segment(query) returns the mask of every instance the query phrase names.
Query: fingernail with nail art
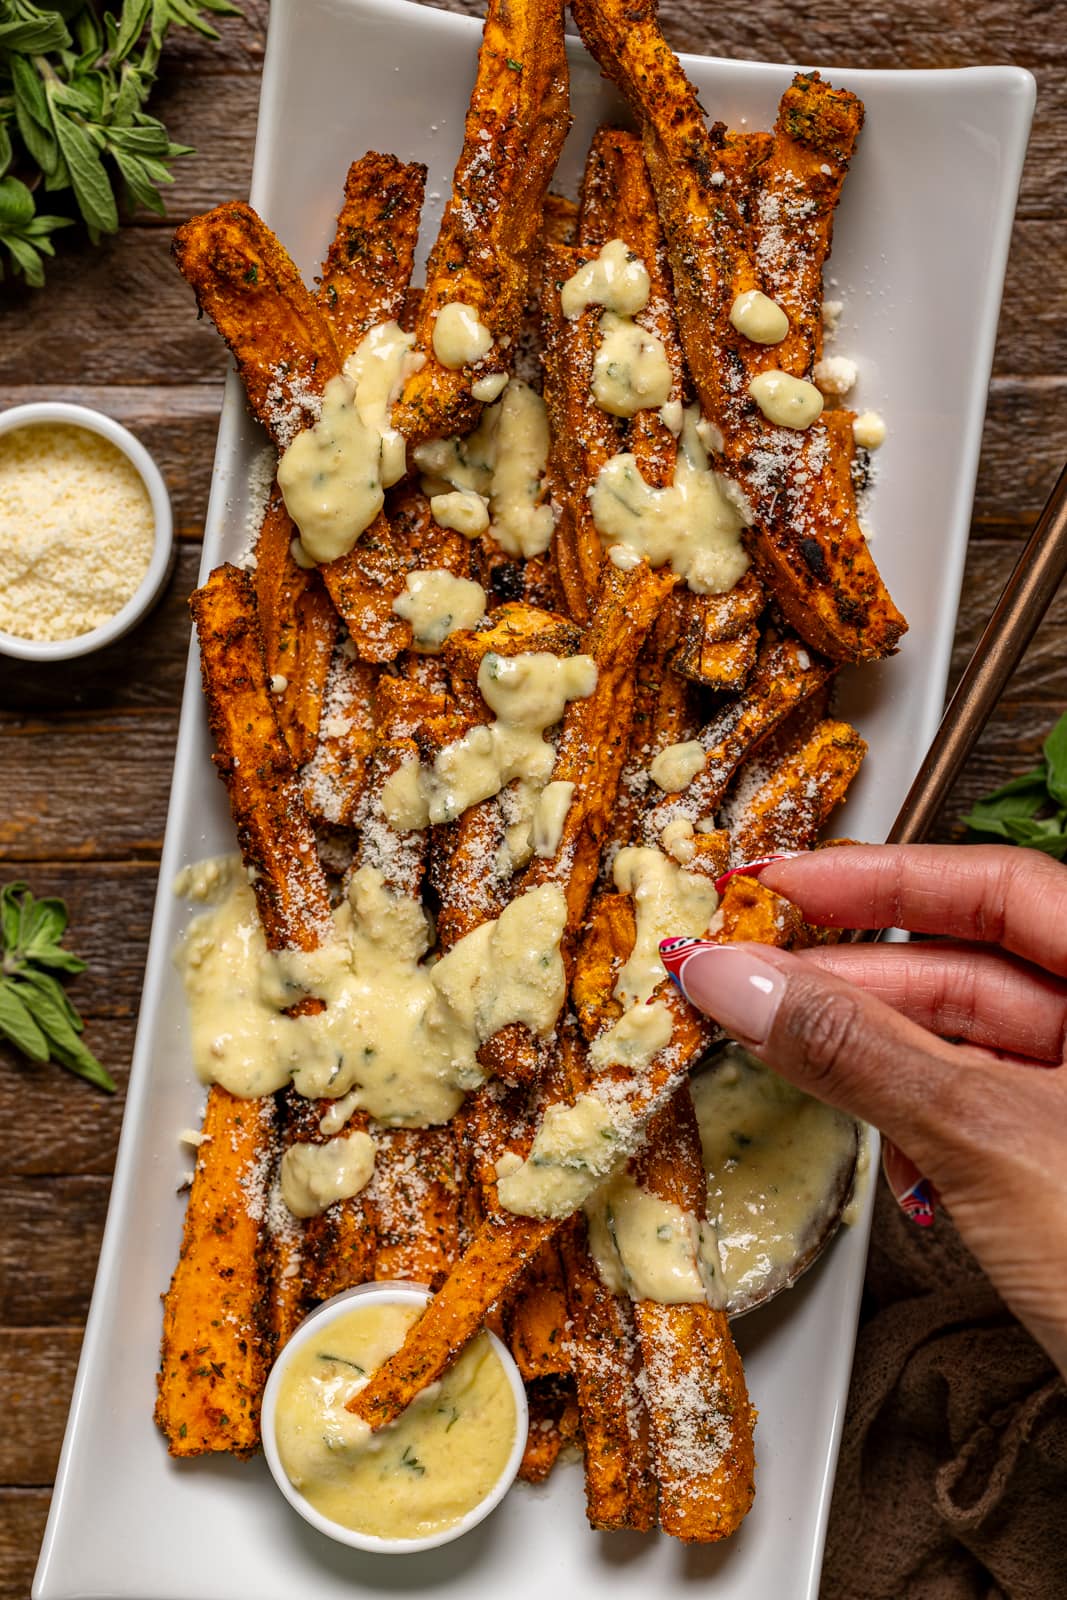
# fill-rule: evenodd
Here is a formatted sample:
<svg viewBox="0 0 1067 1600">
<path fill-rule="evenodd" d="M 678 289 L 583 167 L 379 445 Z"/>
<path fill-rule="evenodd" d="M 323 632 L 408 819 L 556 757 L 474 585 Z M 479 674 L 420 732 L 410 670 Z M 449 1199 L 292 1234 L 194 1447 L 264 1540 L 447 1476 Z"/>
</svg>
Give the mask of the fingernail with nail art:
<svg viewBox="0 0 1067 1600">
<path fill-rule="evenodd" d="M 752 953 L 750 946 L 737 946 L 687 938 L 674 938 L 660 942 L 660 955 L 667 972 L 692 1004 L 718 1021 L 730 1034 L 748 1042 L 760 1044 L 769 1036 L 779 1004 L 785 992 L 786 979 L 779 970 Z"/>
<path fill-rule="evenodd" d="M 715 881 L 716 892 L 721 896 L 727 883 L 733 878 L 739 876 L 759 877 L 766 867 L 776 862 L 793 859 L 808 852 L 788 851 L 774 854 L 735 866 L 724 873 Z"/>
</svg>

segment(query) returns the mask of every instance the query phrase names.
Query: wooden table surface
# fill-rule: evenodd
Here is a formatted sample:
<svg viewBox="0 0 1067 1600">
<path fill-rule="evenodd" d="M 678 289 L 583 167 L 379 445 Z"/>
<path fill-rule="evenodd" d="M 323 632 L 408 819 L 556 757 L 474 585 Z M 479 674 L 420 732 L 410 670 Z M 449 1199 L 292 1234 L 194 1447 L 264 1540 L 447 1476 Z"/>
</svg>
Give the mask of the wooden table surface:
<svg viewBox="0 0 1067 1600">
<path fill-rule="evenodd" d="M 70 943 L 90 964 L 70 990 L 87 1021 L 87 1039 L 124 1086 L 132 1048 L 167 801 L 189 628 L 185 599 L 195 583 L 225 359 L 212 327 L 196 320 L 191 295 L 168 259 L 172 224 L 248 188 L 267 13 L 266 0 L 244 0 L 244 20 L 226 22 L 216 47 L 185 33 L 167 46 L 157 106 L 175 140 L 196 146 L 196 155 L 178 163 L 166 223 L 142 215 L 96 250 L 64 238 L 44 293 L 0 285 L 0 407 L 40 398 L 79 400 L 107 411 L 139 434 L 162 466 L 173 498 L 179 546 L 174 576 L 162 605 L 136 633 L 96 658 L 50 669 L 1 660 L 0 675 L 0 880 L 26 876 L 38 894 L 61 893 L 71 907 Z M 851 0 L 764 0 L 760 6 L 705 7 L 705 0 L 664 0 L 664 21 L 673 43 L 713 54 L 892 68 L 1015 62 L 1036 72 L 1037 117 L 1022 185 L 990 394 L 955 660 L 962 667 L 1067 453 L 1067 34 L 1058 0 L 872 0 L 860 7 Z M 35 1069 L 0 1047 L 0 1385 L 9 1411 L 0 1433 L 0 1600 L 26 1600 L 43 1528 L 95 1269 L 122 1112 L 122 1094 L 108 1098 L 53 1068 Z M 940 823 L 942 839 L 971 799 L 1029 763 L 1046 729 L 1067 704 L 1067 598 L 1061 598 L 1042 629 Z"/>
</svg>

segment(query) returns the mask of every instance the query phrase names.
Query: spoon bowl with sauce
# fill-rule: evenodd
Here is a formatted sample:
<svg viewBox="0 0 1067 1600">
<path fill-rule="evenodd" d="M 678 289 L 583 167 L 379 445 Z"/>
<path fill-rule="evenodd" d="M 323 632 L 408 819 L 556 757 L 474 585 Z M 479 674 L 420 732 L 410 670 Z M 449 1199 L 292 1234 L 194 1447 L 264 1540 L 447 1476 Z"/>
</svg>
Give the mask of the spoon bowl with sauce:
<svg viewBox="0 0 1067 1600">
<path fill-rule="evenodd" d="M 528 1416 L 524 1385 L 511 1355 L 494 1335 L 485 1331 L 470 1343 L 439 1383 L 429 1385 L 395 1423 L 373 1434 L 345 1405 L 396 1348 L 432 1297 L 423 1285 L 381 1281 L 355 1288 L 326 1301 L 301 1324 L 273 1367 L 262 1400 L 262 1440 L 267 1463 L 277 1485 L 295 1510 L 318 1531 L 345 1545 L 379 1554 L 415 1553 L 450 1542 L 476 1526 L 501 1502 L 517 1475 L 527 1438 Z"/>
<path fill-rule="evenodd" d="M 707 1205 L 709 1244 L 718 1261 L 720 1289 L 731 1321 L 762 1306 L 793 1284 L 819 1258 L 845 1218 L 852 1193 L 866 1161 L 866 1140 L 862 1126 L 849 1116 L 802 1093 L 735 1044 L 728 1044 L 690 1081 L 708 1181 Z"/>
</svg>

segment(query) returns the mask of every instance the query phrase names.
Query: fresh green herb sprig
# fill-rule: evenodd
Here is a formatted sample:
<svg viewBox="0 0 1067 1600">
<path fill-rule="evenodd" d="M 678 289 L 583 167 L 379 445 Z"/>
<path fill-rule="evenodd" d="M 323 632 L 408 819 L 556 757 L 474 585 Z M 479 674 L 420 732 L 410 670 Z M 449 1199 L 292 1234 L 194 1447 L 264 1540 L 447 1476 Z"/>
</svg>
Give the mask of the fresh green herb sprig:
<svg viewBox="0 0 1067 1600">
<path fill-rule="evenodd" d="M 166 34 L 172 26 L 185 26 L 210 39 L 219 37 L 203 13 L 226 16 L 241 14 L 229 0 L 121 0 L 118 15 L 99 9 L 98 0 L 52 0 L 52 5 L 38 5 L 32 0 L 0 0 L 0 274 L 17 273 L 36 288 L 44 283 L 43 257 L 55 255 L 51 236 L 74 219 L 49 212 L 45 196 L 69 190 L 93 242 L 118 229 L 118 198 L 128 207 L 140 205 L 163 215 L 160 186 L 174 181 L 167 163 L 191 149 L 172 142 L 163 123 L 145 112 Z"/>
<path fill-rule="evenodd" d="M 1044 740 L 1041 764 L 981 799 L 962 821 L 969 830 L 984 841 L 999 839 L 1040 850 L 1062 861 L 1067 855 L 1067 718 L 1065 714 Z"/>
<path fill-rule="evenodd" d="M 53 1061 L 111 1093 L 115 1090 L 114 1080 L 80 1038 L 83 1024 L 54 972 L 74 974 L 85 970 L 85 962 L 60 945 L 69 920 L 65 903 L 57 898 L 35 899 L 26 884 L 18 881 L 0 889 L 0 933 L 3 937 L 0 958 L 0 1034 L 34 1062 Z"/>
</svg>

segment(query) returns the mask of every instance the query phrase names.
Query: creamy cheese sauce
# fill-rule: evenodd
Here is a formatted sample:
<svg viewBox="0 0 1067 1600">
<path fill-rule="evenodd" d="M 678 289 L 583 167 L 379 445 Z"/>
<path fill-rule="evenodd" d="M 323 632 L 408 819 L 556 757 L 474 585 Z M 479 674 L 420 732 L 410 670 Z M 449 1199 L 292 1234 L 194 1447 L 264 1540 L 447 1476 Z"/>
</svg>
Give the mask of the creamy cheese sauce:
<svg viewBox="0 0 1067 1600">
<path fill-rule="evenodd" d="M 632 952 L 618 974 L 613 994 L 627 1006 L 643 1006 L 666 975 L 659 953 L 660 941 L 673 935 L 703 937 L 718 906 L 718 897 L 712 883 L 707 878 L 685 871 L 656 848 L 629 846 L 619 851 L 612 868 L 616 887 L 633 897 L 637 934 Z"/>
<path fill-rule="evenodd" d="M 420 359 L 411 355 L 415 337 L 391 321 L 372 328 L 345 363 L 342 373 L 329 380 L 324 389 L 319 419 L 312 427 L 301 430 L 280 458 L 277 476 L 287 510 L 300 531 L 301 553 L 314 562 L 329 562 L 350 550 L 383 507 L 384 488 L 399 480 L 406 468 L 404 438 L 389 425 L 389 408 Z"/>
<path fill-rule="evenodd" d="M 545 731 L 559 721 L 569 700 L 589 697 L 596 685 L 596 666 L 590 656 L 559 658 L 547 652 L 529 652 L 506 658 L 489 651 L 479 665 L 478 688 L 496 718 L 492 723 L 480 724 L 438 753 L 431 769 L 407 762 L 383 785 L 382 808 L 392 826 L 405 830 L 453 820 L 470 806 L 497 793 L 515 779 L 522 779 L 539 791 L 549 782 L 556 752 L 544 737 Z"/>
<path fill-rule="evenodd" d="M 653 782 L 665 793 L 682 792 L 704 768 L 706 763 L 706 753 L 699 741 L 692 740 L 670 745 L 660 752 L 651 762 L 649 770 Z"/>
<path fill-rule="evenodd" d="M 566 919 L 566 901 L 559 885 L 544 885 L 514 899 L 497 919 L 482 925 L 433 965 L 421 963 L 432 942 L 430 923 L 419 902 L 389 893 L 377 869 L 362 866 L 352 877 L 347 897 L 335 911 L 331 942 L 312 952 L 268 952 L 249 885 L 236 880 L 216 906 L 193 920 L 176 954 L 190 1009 L 192 1054 L 200 1080 L 217 1083 L 246 1099 L 269 1094 L 291 1081 L 298 1092 L 311 1098 L 343 1098 L 391 1125 L 422 1126 L 446 1122 L 458 1109 L 465 1091 L 485 1079 L 476 1057 L 479 1045 L 508 1022 L 522 1022 L 542 1036 L 553 1028 L 566 992 L 559 942 Z M 286 1010 L 305 994 L 323 998 L 326 1007 L 314 1015 L 289 1016 Z"/>
<path fill-rule="evenodd" d="M 701 1269 L 701 1236 L 696 1216 L 642 1188 L 628 1172 L 617 1175 L 585 1204 L 589 1247 L 603 1282 L 614 1293 L 629 1294 L 633 1300 L 648 1299 L 664 1304 L 698 1303 L 707 1300 L 707 1287 Z"/>
<path fill-rule="evenodd" d="M 296 1143 L 283 1153 L 280 1170 L 280 1185 L 283 1200 L 291 1213 L 299 1219 L 319 1215 L 335 1202 L 354 1196 L 366 1186 L 374 1171 L 376 1145 L 365 1131 L 354 1131 L 319 1145 Z"/>
<path fill-rule="evenodd" d="M 853 437 L 857 445 L 868 450 L 874 450 L 884 444 L 887 434 L 887 427 L 885 421 L 877 412 L 867 411 L 857 416 L 853 423 Z"/>
<path fill-rule="evenodd" d="M 393 611 L 412 624 L 413 649 L 422 653 L 437 653 L 452 632 L 473 627 L 485 616 L 486 598 L 484 589 L 476 582 L 456 576 L 444 569 L 424 569 L 407 573 L 404 590 L 393 603 Z"/>
<path fill-rule="evenodd" d="M 440 363 L 449 369 L 456 370 L 482 360 L 493 347 L 492 332 L 479 320 L 476 309 L 460 300 L 443 306 L 434 321 L 432 340 L 434 353 Z"/>
<path fill-rule="evenodd" d="M 471 387 L 472 398 L 483 403 L 492 403 L 499 399 L 508 382 L 508 375 L 505 371 L 488 374 L 476 380 Z"/>
<path fill-rule="evenodd" d="M 458 532 L 471 539 L 488 530 L 490 520 L 488 499 L 474 491 L 460 489 L 434 495 L 429 500 L 432 518 L 440 527 Z"/>
<path fill-rule="evenodd" d="M 289 1356 L 278 1396 L 275 1425 L 278 1450 L 289 1480 L 321 1515 L 342 1526 L 389 1539 L 416 1539 L 455 1525 L 489 1495 L 507 1465 L 517 1427 L 516 1403 L 506 1374 L 485 1333 L 477 1336 L 437 1383 L 424 1390 L 392 1426 L 374 1434 L 346 1406 L 373 1373 L 399 1346 L 420 1312 L 415 1306 L 357 1303 Z"/>
<path fill-rule="evenodd" d="M 655 568 L 668 565 L 697 593 L 724 593 L 730 591 L 750 565 L 740 537 L 751 516 L 731 484 L 712 470 L 698 431 L 698 410 L 686 410 L 673 484 L 663 488 L 651 487 L 641 475 L 635 455 L 627 451 L 614 456 L 603 466 L 590 492 L 593 521 L 604 545 L 613 553 L 620 545 Z"/>
<path fill-rule="evenodd" d="M 599 322 L 601 339 L 594 358 L 592 394 L 599 407 L 610 414 L 621 417 L 631 417 L 644 408 L 657 409 L 669 400 L 673 382 L 672 374 L 662 341 L 631 318 L 605 311 Z"/>
<path fill-rule="evenodd" d="M 685 817 L 675 817 L 661 829 L 660 839 L 664 851 L 681 865 L 685 866 L 692 860 L 696 852 L 694 840 L 695 828 L 691 820 Z"/>
<path fill-rule="evenodd" d="M 766 419 L 776 425 L 799 430 L 807 429 L 823 411 L 823 396 L 815 385 L 774 368 L 760 373 L 749 383 L 748 392 Z"/>
<path fill-rule="evenodd" d="M 728 1305 L 734 1308 L 770 1286 L 787 1281 L 798 1258 L 811 1248 L 829 1222 L 836 1178 L 851 1165 L 857 1149 L 857 1124 L 851 1118 L 803 1094 L 734 1045 L 713 1068 L 692 1078 L 691 1087 L 699 1125 L 708 1183 L 708 1223 L 715 1242 Z"/>
<path fill-rule="evenodd" d="M 531 822 L 531 837 L 532 853 L 541 858 L 551 858 L 558 848 L 568 813 L 573 799 L 575 784 L 568 780 L 558 780 L 547 784 L 536 799 Z"/>
<path fill-rule="evenodd" d="M 432 439 L 415 448 L 414 457 L 423 475 L 422 488 L 430 496 L 435 518 L 441 522 L 434 501 L 448 498 L 450 521 L 442 523 L 472 537 L 488 528 L 506 553 L 527 558 L 544 552 L 550 544 L 554 526 L 553 512 L 545 497 L 544 479 L 549 451 L 549 428 L 543 399 L 525 383 L 512 378 L 496 405 L 487 405 L 477 429 L 464 439 Z M 460 514 L 449 490 L 481 496 L 488 508 L 487 522 L 478 511 Z"/>
<path fill-rule="evenodd" d="M 651 287 L 649 275 L 642 261 L 621 239 L 614 239 L 606 242 L 596 258 L 578 269 L 563 285 L 561 293 L 561 308 L 567 320 L 574 320 L 591 304 L 601 305 L 607 310 L 629 317 L 647 305 Z"/>
<path fill-rule="evenodd" d="M 780 305 L 761 291 L 754 289 L 738 295 L 732 303 L 729 319 L 734 328 L 752 342 L 768 346 L 780 343 L 786 336 L 789 330 L 789 317 Z"/>
<path fill-rule="evenodd" d="M 612 1093 L 613 1085 L 606 1081 L 594 1092 L 580 1094 L 572 1105 L 555 1104 L 546 1109 L 526 1161 L 509 1152 L 497 1163 L 498 1193 L 502 1206 L 517 1214 L 542 1217 L 566 1217 L 576 1210 L 632 1151 L 639 1129 L 627 1100 Z M 670 1041 L 673 1026 L 669 1010 L 661 1002 L 634 1006 L 591 1044 L 589 1055 L 595 1069 L 623 1063 L 638 1076 Z"/>
</svg>

